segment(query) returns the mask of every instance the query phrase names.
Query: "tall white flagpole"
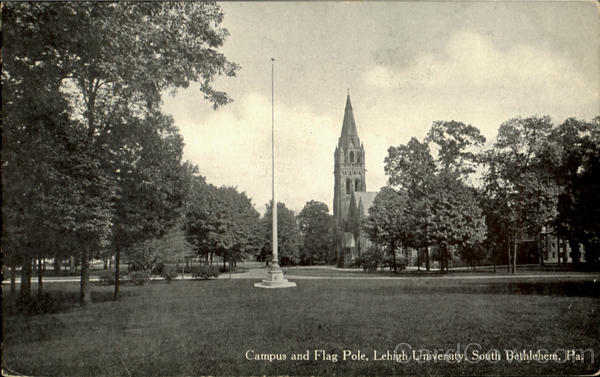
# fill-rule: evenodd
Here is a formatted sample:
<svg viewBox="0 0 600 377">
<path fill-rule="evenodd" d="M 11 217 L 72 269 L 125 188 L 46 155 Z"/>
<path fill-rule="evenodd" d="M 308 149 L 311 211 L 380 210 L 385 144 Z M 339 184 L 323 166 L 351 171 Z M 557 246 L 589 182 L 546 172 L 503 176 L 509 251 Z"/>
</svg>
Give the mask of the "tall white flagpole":
<svg viewBox="0 0 600 377">
<path fill-rule="evenodd" d="M 255 287 L 264 288 L 284 288 L 297 286 L 296 284 L 287 280 L 284 276 L 278 262 L 278 247 L 277 224 L 277 204 L 275 194 L 275 145 L 274 122 L 274 63 L 275 59 L 271 57 L 272 67 L 272 132 L 272 212 L 272 259 L 268 273 L 268 278 L 258 283 L 254 283 Z"/>
<path fill-rule="evenodd" d="M 275 196 L 275 168 L 274 147 L 275 143 L 274 128 L 274 63 L 275 59 L 271 57 L 272 65 L 272 258 L 271 267 L 275 268 L 279 267 L 278 260 L 278 247 L 277 224 L 277 204 Z"/>
</svg>

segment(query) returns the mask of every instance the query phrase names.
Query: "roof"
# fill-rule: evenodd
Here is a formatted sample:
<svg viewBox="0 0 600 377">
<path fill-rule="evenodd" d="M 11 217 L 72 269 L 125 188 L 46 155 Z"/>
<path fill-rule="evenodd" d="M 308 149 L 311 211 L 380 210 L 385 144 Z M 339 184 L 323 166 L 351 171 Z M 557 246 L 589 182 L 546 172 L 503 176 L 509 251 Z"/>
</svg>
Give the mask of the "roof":
<svg viewBox="0 0 600 377">
<path fill-rule="evenodd" d="M 359 146 L 358 136 L 356 126 L 349 94 L 348 93 L 345 109 L 341 135 L 340 138 L 340 144 L 347 144 L 350 140 L 354 142 L 355 146 Z"/>
<path fill-rule="evenodd" d="M 368 210 L 372 205 L 375 198 L 378 192 L 354 192 L 355 199 L 357 207 L 359 207 L 361 202 L 364 211 L 361 215 L 366 217 L 368 214 Z M 349 211 L 349 207 L 351 199 L 352 194 L 347 194 L 342 197 L 342 218 L 345 219 L 348 217 Z"/>
<path fill-rule="evenodd" d="M 372 205 L 378 193 L 379 192 L 355 192 L 355 198 L 359 207 L 361 202 L 363 207 L 364 211 L 361 215 L 367 216 L 368 214 L 368 210 Z"/>
</svg>

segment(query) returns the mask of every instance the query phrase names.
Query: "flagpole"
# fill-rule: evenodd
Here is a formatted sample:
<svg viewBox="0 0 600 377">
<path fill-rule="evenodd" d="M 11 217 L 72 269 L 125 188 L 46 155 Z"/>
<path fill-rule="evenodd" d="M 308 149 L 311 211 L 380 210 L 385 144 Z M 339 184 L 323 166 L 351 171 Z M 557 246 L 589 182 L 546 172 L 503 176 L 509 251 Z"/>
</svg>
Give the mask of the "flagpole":
<svg viewBox="0 0 600 377">
<path fill-rule="evenodd" d="M 271 58 L 272 108 L 272 123 L 271 127 L 272 145 L 272 227 L 272 260 L 268 270 L 268 278 L 259 283 L 255 283 L 254 286 L 260 288 L 279 288 L 296 287 L 295 283 L 289 281 L 284 277 L 283 272 L 278 263 L 278 248 L 277 225 L 277 205 L 275 193 L 275 144 L 274 121 L 274 63 L 275 59 Z"/>
<path fill-rule="evenodd" d="M 275 154 L 274 117 L 274 63 L 275 59 L 271 57 L 272 67 L 272 134 L 272 258 L 271 267 L 279 267 L 278 260 L 278 247 L 277 224 L 277 204 L 275 196 Z"/>
</svg>

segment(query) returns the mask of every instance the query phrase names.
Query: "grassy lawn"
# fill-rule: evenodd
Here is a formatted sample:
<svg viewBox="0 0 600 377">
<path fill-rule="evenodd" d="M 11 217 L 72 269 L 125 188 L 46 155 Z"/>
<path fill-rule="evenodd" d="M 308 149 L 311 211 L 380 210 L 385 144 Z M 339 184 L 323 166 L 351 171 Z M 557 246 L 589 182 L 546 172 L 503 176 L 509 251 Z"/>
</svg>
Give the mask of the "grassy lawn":
<svg viewBox="0 0 600 377">
<path fill-rule="evenodd" d="M 252 280 L 179 281 L 170 284 L 155 282 L 142 287 L 124 286 L 121 302 L 108 301 L 113 287 L 94 286 L 93 304 L 85 308 L 72 308 L 57 313 L 27 316 L 20 314 L 3 317 L 3 365 L 11 370 L 28 375 L 59 376 L 101 376 L 256 375 L 292 374 L 296 375 L 483 374 L 524 375 L 593 373 L 600 368 L 600 328 L 598 318 L 600 307 L 598 283 L 572 280 L 563 282 L 499 281 L 491 279 L 478 281 L 430 279 L 398 280 L 295 280 L 299 287 L 282 290 L 254 289 Z M 518 350 L 592 348 L 597 359 L 582 362 L 548 363 L 507 362 L 504 357 L 497 363 L 398 362 L 372 360 L 373 352 L 393 351 L 397 343 L 407 343 L 416 349 L 456 349 L 459 343 L 461 353 L 468 343 L 479 343 L 483 349 Z M 337 362 L 289 360 L 292 353 L 305 354 L 308 349 L 312 360 L 314 349 L 339 354 Z M 75 300 L 78 285 L 74 283 L 56 283 L 45 286 L 51 295 L 60 292 L 66 300 Z M 247 360 L 245 354 L 249 349 L 258 354 L 286 354 L 286 361 Z M 370 361 L 340 361 L 343 350 L 362 351 Z M 3 300 L 7 300 L 7 287 L 3 286 Z"/>
</svg>

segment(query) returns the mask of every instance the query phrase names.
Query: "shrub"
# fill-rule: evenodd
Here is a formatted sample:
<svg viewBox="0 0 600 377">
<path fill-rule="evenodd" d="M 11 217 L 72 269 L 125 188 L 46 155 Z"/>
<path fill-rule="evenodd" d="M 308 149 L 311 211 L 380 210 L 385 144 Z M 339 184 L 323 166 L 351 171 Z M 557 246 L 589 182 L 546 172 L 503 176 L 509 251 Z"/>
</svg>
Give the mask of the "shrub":
<svg viewBox="0 0 600 377">
<path fill-rule="evenodd" d="M 396 261 L 396 266 L 398 271 L 401 271 L 405 269 L 408 263 L 408 261 L 406 257 L 402 256 L 397 256 Z M 392 257 L 388 255 L 387 254 L 383 261 L 382 266 L 390 268 L 390 270 L 393 270 L 394 266 L 394 262 Z"/>
<path fill-rule="evenodd" d="M 115 271 L 111 269 L 106 269 L 108 270 L 102 270 L 99 275 L 100 282 L 106 284 L 110 285 L 114 285 L 115 283 Z"/>
<path fill-rule="evenodd" d="M 160 275 L 162 276 L 167 267 L 164 263 L 160 262 L 157 262 L 153 267 L 151 273 L 153 275 Z"/>
<path fill-rule="evenodd" d="M 129 279 L 133 284 L 138 285 L 144 285 L 150 278 L 150 273 L 147 271 L 133 271 L 129 273 Z"/>
<path fill-rule="evenodd" d="M 209 266 L 203 265 L 205 266 L 192 266 L 191 271 L 193 279 L 202 279 L 217 278 L 219 275 L 219 267 L 217 266 Z"/>
<path fill-rule="evenodd" d="M 354 262 L 357 266 L 362 267 L 364 271 L 371 272 L 376 271 L 378 267 L 382 264 L 384 259 L 381 251 L 374 247 L 371 247 L 363 254 L 356 258 Z"/>
<path fill-rule="evenodd" d="M 176 273 L 175 269 L 164 266 L 164 268 L 162 268 L 161 276 L 168 282 L 169 282 L 177 276 L 177 271 Z"/>
</svg>

